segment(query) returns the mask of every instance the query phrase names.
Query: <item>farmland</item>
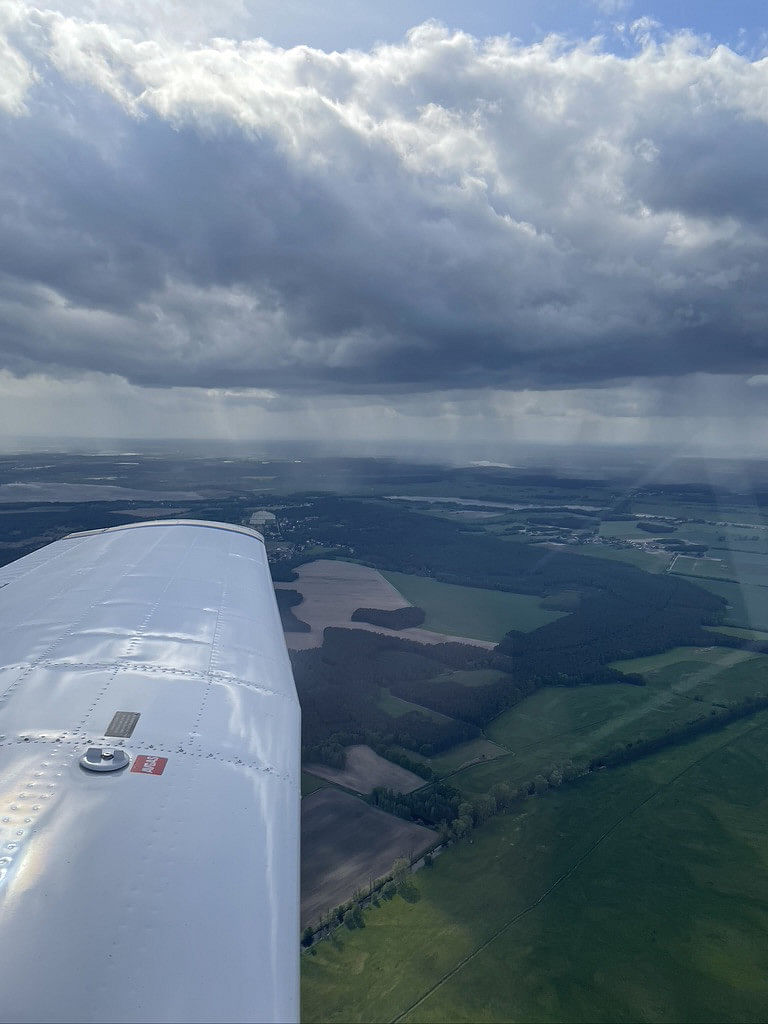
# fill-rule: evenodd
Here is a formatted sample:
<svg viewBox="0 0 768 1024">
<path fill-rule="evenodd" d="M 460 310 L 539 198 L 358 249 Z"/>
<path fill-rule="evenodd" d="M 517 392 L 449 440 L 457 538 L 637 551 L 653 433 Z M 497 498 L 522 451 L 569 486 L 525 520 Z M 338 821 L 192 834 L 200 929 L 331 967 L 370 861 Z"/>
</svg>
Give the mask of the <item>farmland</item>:
<svg viewBox="0 0 768 1024">
<path fill-rule="evenodd" d="M 735 571 L 726 559 L 713 557 L 693 557 L 681 554 L 674 563 L 674 572 L 679 575 L 683 575 L 721 580 L 736 580 Z"/>
<path fill-rule="evenodd" d="M 506 755 L 506 749 L 493 741 L 486 739 L 477 739 L 453 747 L 445 753 L 434 756 L 429 761 L 433 769 L 443 775 L 452 773 L 463 766 L 471 762 L 485 762 Z"/>
<path fill-rule="evenodd" d="M 670 487 L 636 488 L 640 474 L 612 482 L 599 472 L 577 481 L 542 472 L 414 466 L 328 459 L 312 463 L 239 464 L 144 464 L 88 470 L 138 490 L 162 486 L 187 495 L 188 516 L 247 524 L 256 504 L 274 508 L 281 531 L 268 542 L 275 577 L 304 597 L 293 613 L 311 628 L 288 639 L 309 661 L 295 660 L 305 722 L 307 761 L 330 759 L 323 772 L 337 783 L 303 773 L 303 921 L 344 899 L 436 833 L 371 807 L 337 788 L 338 782 L 362 790 L 385 776 L 355 777 L 357 747 L 376 746 L 370 763 L 383 768 L 381 754 L 425 761 L 467 797 L 484 796 L 497 781 L 525 782 L 572 758 L 583 765 L 593 756 L 687 723 L 766 687 L 768 658 L 714 644 L 767 637 L 768 602 L 768 543 L 759 502 Z M 303 958 L 305 1020 L 571 1020 L 764 1020 L 768 1012 L 766 934 L 766 715 L 759 715 L 622 768 L 598 771 L 490 819 L 414 877 L 419 897 L 365 911 L 366 929 L 339 932 Z M 331 636 L 322 651 L 324 627 L 347 626 L 356 607 L 398 608 L 410 601 L 427 611 L 423 632 L 393 631 L 376 650 Z M 34 513 L 37 537 L 124 521 L 140 510 L 123 503 L 97 510 L 41 508 Z M 721 628 L 716 613 L 698 618 L 711 633 L 669 626 L 657 609 L 686 604 L 690 580 L 729 601 Z M 394 493 L 553 506 L 544 516 L 527 509 L 420 509 L 416 515 L 380 496 Z M 706 557 L 673 556 L 630 519 L 608 519 L 611 512 L 675 517 L 679 525 L 665 538 L 707 546 Z M 583 655 L 595 649 L 601 666 L 630 653 L 650 656 L 613 663 L 621 671 L 642 673 L 645 687 L 610 681 L 591 686 Z M 467 658 L 395 647 L 397 638 L 425 639 L 440 648 L 447 635 L 484 640 Z M 526 633 L 510 665 L 486 650 L 511 628 Z M 568 532 L 566 505 L 591 506 L 593 521 Z M 504 689 L 504 702 L 484 718 L 476 713 L 490 692 Z M 8 509 L 7 544 L 27 543 L 15 534 L 23 513 Z M 538 686 L 572 667 L 577 686 Z M 232 497 L 192 499 L 226 479 Z M 627 646 L 606 654 L 618 620 Z M 313 593 L 310 559 L 326 559 Z M 574 594 L 574 616 L 568 617 L 562 594 Z M 6 470 L 9 483 L 21 477 L 15 464 Z"/>
<path fill-rule="evenodd" d="M 704 720 L 712 711 L 765 690 L 768 659 L 756 653 L 716 647 L 718 633 L 703 633 L 698 622 L 716 622 L 721 609 L 680 574 L 668 574 L 673 553 L 622 547 L 622 534 L 645 544 L 654 536 L 638 529 L 635 521 L 619 520 L 620 530 L 601 544 L 540 543 L 534 534 L 503 539 L 498 524 L 480 520 L 473 533 L 457 532 L 457 525 L 427 512 L 389 511 L 385 520 L 376 519 L 371 506 L 323 499 L 296 511 L 328 525 L 320 540 L 330 547 L 342 516 L 357 517 L 353 554 L 378 567 L 339 561 L 298 565 L 299 580 L 285 584 L 305 594 L 298 616 L 312 625 L 318 644 L 324 625 L 353 626 L 349 618 L 356 607 L 398 608 L 410 602 L 426 612 L 422 632 L 434 640 L 448 636 L 475 637 L 490 645 L 513 629 L 523 640 L 508 639 L 502 651 L 513 663 L 479 653 L 397 646 L 393 638 L 419 639 L 419 628 L 388 633 L 392 640 L 360 643 L 350 632 L 329 631 L 315 661 L 302 662 L 297 681 L 310 724 L 328 721 L 304 742 L 314 762 L 327 758 L 334 767 L 320 773 L 364 793 L 370 781 L 342 781 L 344 745 L 349 763 L 362 742 L 405 763 L 425 762 L 466 799 L 485 798 L 496 782 L 525 786 L 573 760 L 583 766 L 593 758 Z M 598 685 L 540 686 L 526 690 L 527 680 L 558 671 L 570 673 L 590 659 L 608 673 L 610 658 L 592 656 L 596 650 L 634 651 L 651 656 L 613 663 L 612 670 L 643 675 L 646 686 L 629 685 L 609 676 Z M 331 866 L 341 847 L 327 857 L 314 883 L 316 904 L 323 909 L 350 897 L 358 883 L 349 872 L 339 886 Z M 731 571 L 734 553 L 724 549 L 698 563 Z M 372 832 L 355 857 L 359 863 L 380 855 Z M 327 837 L 310 831 L 305 842 L 306 863 Z M 678 613 L 690 616 L 690 627 L 661 611 L 671 594 Z M 406 817 L 415 804 L 388 800 L 380 806 Z M 622 616 L 623 641 L 608 648 L 613 629 L 604 627 Z M 411 810 L 411 816 L 439 827 L 441 819 Z M 440 789 L 425 781 L 413 800 Z M 579 633 L 569 637 L 570 621 L 579 621 Z M 689 526 L 704 530 L 703 524 L 680 524 L 681 537 Z M 706 588 L 731 584 L 703 579 Z M 597 612 L 601 593 L 613 595 Z M 759 562 L 762 553 L 746 552 L 744 556 Z M 499 711 L 485 712 L 501 696 Z M 333 701 L 339 701 L 340 714 L 333 719 Z M 331 798 L 330 790 L 308 799 Z M 656 608 L 652 629 L 647 614 Z"/>
<path fill-rule="evenodd" d="M 372 808 L 356 797 L 328 787 L 305 797 L 301 803 L 301 838 L 303 854 L 301 861 L 301 927 L 317 920 L 322 913 L 348 899 L 357 888 L 368 887 L 370 880 L 385 874 L 397 857 L 414 855 L 434 842 L 436 834 L 427 829 Z"/>
<path fill-rule="evenodd" d="M 601 537 L 617 538 L 635 541 L 647 541 L 652 534 L 643 533 L 637 527 L 637 521 L 632 520 L 628 521 L 605 521 L 600 524 L 599 533 Z"/>
<path fill-rule="evenodd" d="M 712 579 L 698 579 L 697 583 L 714 593 L 725 598 L 728 604 L 723 620 L 724 624 L 738 627 L 761 630 L 768 630 L 768 587 L 742 582 L 723 582 Z"/>
<path fill-rule="evenodd" d="M 298 581 L 291 584 L 277 583 L 277 590 L 298 592 L 302 599 L 294 615 L 309 627 L 306 631 L 286 631 L 286 643 L 290 650 L 302 650 L 320 647 L 323 642 L 323 631 L 327 626 L 347 627 L 403 636 L 425 644 L 445 642 L 444 629 L 437 630 L 426 621 L 424 628 L 414 627 L 396 631 L 362 622 L 352 622 L 352 613 L 360 607 L 391 611 L 410 603 L 380 572 L 370 567 L 343 560 L 318 559 L 306 563 L 297 568 Z M 461 634 L 465 640 L 487 646 L 488 638 L 470 634 Z M 558 616 L 544 612 L 546 622 Z"/>
<path fill-rule="evenodd" d="M 411 904 L 398 898 L 365 915 L 366 928 L 319 945 L 303 962 L 303 1020 L 312 1021 L 454 1020 L 459 1021 L 763 1020 L 768 999 L 768 975 L 764 940 L 768 919 L 764 885 L 768 772 L 764 758 L 768 719 L 764 713 L 751 722 L 741 722 L 628 767 L 592 775 L 573 786 L 528 802 L 521 813 L 495 818 L 476 833 L 472 844 L 461 843 L 416 877 L 420 898 Z"/>
<path fill-rule="evenodd" d="M 766 688 L 767 657 L 715 644 L 768 639 L 767 471 L 761 494 L 717 494 L 708 486 L 648 486 L 640 470 L 612 480 L 604 452 L 583 480 L 529 463 L 527 469 L 411 464 L 382 460 L 309 459 L 279 461 L 230 460 L 46 458 L 34 471 L 50 482 L 114 480 L 124 500 L 79 502 L 72 489 L 59 492 L 65 503 L 4 506 L 0 550 L 8 559 L 65 533 L 171 514 L 245 525 L 258 508 L 272 509 L 277 521 L 266 541 L 274 577 L 291 608 L 289 642 L 302 705 L 304 754 L 327 778 L 303 772 L 303 921 L 313 919 L 389 869 L 395 857 L 434 842 L 442 821 L 424 812 L 429 793 L 456 787 L 456 811 L 466 797 L 480 805 L 496 782 L 526 784 L 573 759 L 578 765 L 709 716 Z M 365 912 L 365 930 L 339 930 L 305 957 L 305 1019 L 518 1020 L 762 1020 L 768 1018 L 766 932 L 766 714 L 756 715 L 620 768 L 594 771 L 488 819 L 414 877 L 417 892 Z M 445 776 L 378 810 L 339 788 L 417 780 L 393 761 Z M 410 601 L 426 609 L 424 629 L 379 631 L 350 620 L 358 606 L 394 611 Z M 638 518 L 655 514 L 675 519 L 672 533 L 639 530 Z M 27 457 L 0 466 L 3 483 L 13 484 L 29 472 Z M 728 599 L 722 624 L 717 604 L 696 601 L 701 588 Z M 438 503 L 386 501 L 394 493 L 443 497 Z M 642 673 L 646 686 L 617 681 L 613 670 Z M 479 638 L 469 651 L 444 644 L 450 636 Z M 498 653 L 490 649 L 511 628 L 521 632 Z M 162 505 L 168 489 L 188 496 L 177 506 Z M 669 541 L 694 543 L 697 549 L 676 555 Z M 151 494 L 137 505 L 128 494 Z"/>
<path fill-rule="evenodd" d="M 511 752 L 507 756 L 470 767 L 452 778 L 452 783 L 469 796 L 487 792 L 497 781 L 517 785 L 568 760 L 584 760 L 621 744 L 679 727 L 706 714 L 713 705 L 739 700 L 759 692 L 768 692 L 768 656 L 737 650 L 713 647 L 709 648 L 677 648 L 655 656 L 615 664 L 624 671 L 641 673 L 647 681 L 645 688 L 614 684 L 592 687 L 543 689 L 495 720 L 486 731 L 486 736 Z"/>
<path fill-rule="evenodd" d="M 720 626 L 716 627 L 709 627 L 713 633 L 718 634 L 756 641 L 764 643 L 768 642 L 768 632 L 763 630 L 726 626 Z"/>
<path fill-rule="evenodd" d="M 659 551 L 648 551 L 633 546 L 629 547 L 615 548 L 597 544 L 591 544 L 573 548 L 575 554 L 601 558 L 611 561 L 623 562 L 652 573 L 660 573 L 665 571 L 671 559 L 671 555 L 667 552 Z"/>
<path fill-rule="evenodd" d="M 365 745 L 353 745 L 348 748 L 345 767 L 340 769 L 320 764 L 305 764 L 305 771 L 319 778 L 362 794 L 370 793 L 375 786 L 385 786 L 398 792 L 408 792 L 425 784 L 422 778 L 382 757 Z"/>
<path fill-rule="evenodd" d="M 675 560 L 673 571 L 677 574 L 719 580 L 726 580 L 746 584 L 762 586 L 768 585 L 768 555 L 763 551 L 749 551 L 721 549 L 711 549 L 707 557 L 698 558 L 682 555 Z"/>
<path fill-rule="evenodd" d="M 414 576 L 397 572 L 383 572 L 383 576 L 411 603 L 424 609 L 426 616 L 424 628 L 438 633 L 471 637 L 479 640 L 498 641 L 511 629 L 527 632 L 561 617 L 562 613 L 542 608 L 539 597 L 443 583 L 427 577 Z"/>
<path fill-rule="evenodd" d="M 301 772 L 301 798 L 305 797 L 318 790 L 326 787 L 327 784 L 325 780 L 304 771 Z"/>
<path fill-rule="evenodd" d="M 378 704 L 379 708 L 384 711 L 389 715 L 396 718 L 416 711 L 434 720 L 445 720 L 447 716 L 443 715 L 438 712 L 393 695 L 387 688 L 381 688 L 381 693 Z"/>
</svg>

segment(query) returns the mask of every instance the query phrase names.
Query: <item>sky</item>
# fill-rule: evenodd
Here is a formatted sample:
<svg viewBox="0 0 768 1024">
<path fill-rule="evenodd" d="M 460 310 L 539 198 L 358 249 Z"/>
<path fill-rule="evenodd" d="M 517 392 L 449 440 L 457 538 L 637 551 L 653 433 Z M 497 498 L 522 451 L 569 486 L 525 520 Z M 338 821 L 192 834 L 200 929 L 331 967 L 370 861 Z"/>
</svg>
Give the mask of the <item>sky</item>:
<svg viewBox="0 0 768 1024">
<path fill-rule="evenodd" d="M 329 440 L 438 441 L 666 444 L 698 451 L 768 452 L 765 407 L 768 389 L 768 24 L 762 4 L 591 0 L 460 3 L 455 0 L 218 3 L 129 0 L 60 0 L 55 6 L 0 0 L 0 436 L 83 437 L 319 438 Z"/>
</svg>

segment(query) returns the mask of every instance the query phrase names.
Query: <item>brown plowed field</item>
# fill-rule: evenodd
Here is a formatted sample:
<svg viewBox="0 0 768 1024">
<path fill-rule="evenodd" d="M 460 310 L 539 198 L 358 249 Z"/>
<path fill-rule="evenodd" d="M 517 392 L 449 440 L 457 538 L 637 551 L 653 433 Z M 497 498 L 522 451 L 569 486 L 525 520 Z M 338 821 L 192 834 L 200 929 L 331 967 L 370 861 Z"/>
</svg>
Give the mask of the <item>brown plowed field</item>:
<svg viewBox="0 0 768 1024">
<path fill-rule="evenodd" d="M 298 618 L 310 626 L 310 632 L 287 632 L 285 639 L 289 650 L 300 650 L 322 646 L 323 630 L 328 626 L 355 628 L 401 637 L 423 643 L 443 643 L 454 641 L 490 649 L 496 645 L 492 642 L 442 634 L 418 627 L 395 630 L 350 620 L 352 613 L 359 607 L 393 610 L 410 604 L 376 569 L 350 562 L 322 559 L 299 566 L 296 570 L 298 581 L 276 584 L 277 589 L 293 589 L 302 594 L 303 602 L 292 610 Z"/>
<path fill-rule="evenodd" d="M 366 745 L 355 745 L 348 748 L 346 766 L 342 771 L 322 764 L 304 764 L 303 770 L 326 780 L 363 794 L 368 794 L 377 786 L 384 786 L 398 792 L 407 793 L 425 784 L 425 780 L 414 773 L 399 766 L 379 755 Z"/>
<path fill-rule="evenodd" d="M 428 829 L 374 809 L 358 798 L 336 790 L 322 789 L 301 800 L 301 927 L 315 923 L 324 912 L 348 900 L 359 887 L 367 888 L 370 880 L 385 875 L 398 857 L 416 855 L 434 842 L 437 834 Z"/>
</svg>

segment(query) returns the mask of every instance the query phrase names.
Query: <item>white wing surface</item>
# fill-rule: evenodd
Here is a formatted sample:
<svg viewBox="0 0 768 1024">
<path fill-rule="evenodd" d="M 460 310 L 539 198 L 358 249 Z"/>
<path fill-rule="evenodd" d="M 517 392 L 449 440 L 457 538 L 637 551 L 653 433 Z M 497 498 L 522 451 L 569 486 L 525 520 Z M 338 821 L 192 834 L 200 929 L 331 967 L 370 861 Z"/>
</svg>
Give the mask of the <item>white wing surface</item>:
<svg viewBox="0 0 768 1024">
<path fill-rule="evenodd" d="M 0 1020 L 9 1021 L 284 1021 L 298 1019 L 299 795 L 299 709 L 261 537 L 252 531 L 223 524 L 167 521 L 73 535 L 0 569 Z"/>
</svg>

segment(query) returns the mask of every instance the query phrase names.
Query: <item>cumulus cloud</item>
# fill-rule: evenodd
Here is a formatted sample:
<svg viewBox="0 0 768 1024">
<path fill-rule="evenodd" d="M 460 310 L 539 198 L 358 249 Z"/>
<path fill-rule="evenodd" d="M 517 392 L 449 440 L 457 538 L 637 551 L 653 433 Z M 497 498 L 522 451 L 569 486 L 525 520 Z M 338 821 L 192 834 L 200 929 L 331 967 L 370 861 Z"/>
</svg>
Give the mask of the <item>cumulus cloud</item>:
<svg viewBox="0 0 768 1024">
<path fill-rule="evenodd" d="M 481 41 L 430 22 L 415 29 L 400 44 L 343 53 L 218 37 L 184 43 L 129 5 L 42 11 L 18 1 L 9 10 L 0 57 L 9 71 L 0 100 L 0 182 L 3 198 L 3 244 L 0 248 L 0 360 L 12 374 L 100 371 L 145 387 L 255 388 L 314 393 L 400 393 L 456 389 L 576 388 L 623 380 L 690 373 L 768 373 L 766 341 L 768 65 L 682 34 L 659 40 L 641 26 L 631 57 L 604 53 L 598 41 L 571 44 L 555 36 L 530 47 L 502 38 Z"/>
</svg>

